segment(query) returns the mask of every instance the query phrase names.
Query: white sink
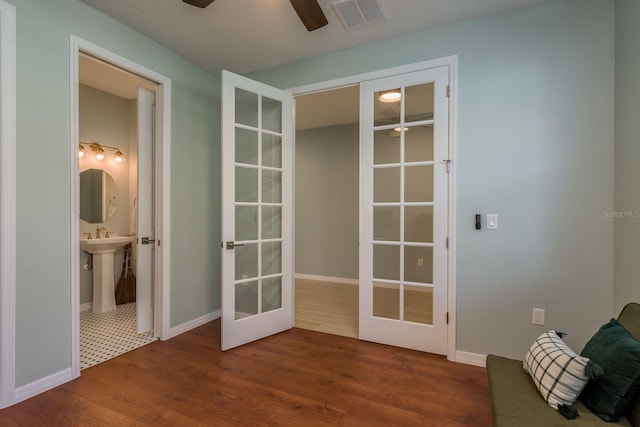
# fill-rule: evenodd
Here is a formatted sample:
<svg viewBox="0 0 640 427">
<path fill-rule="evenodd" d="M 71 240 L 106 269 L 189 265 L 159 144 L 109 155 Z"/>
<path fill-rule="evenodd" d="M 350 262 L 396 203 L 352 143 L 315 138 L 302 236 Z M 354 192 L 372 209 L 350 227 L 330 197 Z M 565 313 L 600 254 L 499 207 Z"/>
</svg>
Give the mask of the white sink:
<svg viewBox="0 0 640 427">
<path fill-rule="evenodd" d="M 80 249 L 93 254 L 102 253 L 114 253 L 119 248 L 125 246 L 125 245 L 134 241 L 135 236 L 114 236 L 114 237 L 95 239 L 80 239 Z"/>
<path fill-rule="evenodd" d="M 114 261 L 114 255 L 116 250 L 135 240 L 135 236 L 116 236 L 114 237 L 95 239 L 80 239 L 80 249 L 93 254 L 93 298 L 92 311 L 98 313 L 103 313 L 116 309 L 115 292 Z"/>
</svg>

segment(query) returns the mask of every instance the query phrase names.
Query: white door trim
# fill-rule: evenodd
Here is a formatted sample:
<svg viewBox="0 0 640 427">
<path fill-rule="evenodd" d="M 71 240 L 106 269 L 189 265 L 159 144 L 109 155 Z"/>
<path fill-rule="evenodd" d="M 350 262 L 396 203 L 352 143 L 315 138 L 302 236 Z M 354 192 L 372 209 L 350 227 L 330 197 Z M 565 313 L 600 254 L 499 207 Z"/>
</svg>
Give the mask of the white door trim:
<svg viewBox="0 0 640 427">
<path fill-rule="evenodd" d="M 287 89 L 295 96 L 320 92 L 355 85 L 364 81 L 376 79 L 444 66 L 448 67 L 450 91 L 449 100 L 449 159 L 452 160 L 450 172 L 448 176 L 449 195 L 448 206 L 448 235 L 449 239 L 448 264 L 448 311 L 449 315 L 447 359 L 456 361 L 456 323 L 457 319 L 456 312 L 456 224 L 455 220 L 456 216 L 455 158 L 456 152 L 456 109 L 457 67 L 457 55 L 455 55 L 369 72 Z"/>
<path fill-rule="evenodd" d="M 0 162 L 0 233 L 2 237 L 0 245 L 0 408 L 7 407 L 15 402 L 15 316 L 16 294 L 16 12 L 14 6 L 0 0 Z"/>
<path fill-rule="evenodd" d="M 71 193 L 71 330 L 72 343 L 71 356 L 71 367 L 74 378 L 80 375 L 80 334 L 79 315 L 80 311 L 79 292 L 79 180 L 77 154 L 79 133 L 79 114 L 78 95 L 79 77 L 78 56 L 81 51 L 157 83 L 156 100 L 156 173 L 155 177 L 156 189 L 156 231 L 155 308 L 154 313 L 157 334 L 162 341 L 170 338 L 170 184 L 171 111 L 171 82 L 169 78 L 74 35 L 70 35 L 70 128 L 69 155 L 71 167 L 70 187 Z"/>
</svg>

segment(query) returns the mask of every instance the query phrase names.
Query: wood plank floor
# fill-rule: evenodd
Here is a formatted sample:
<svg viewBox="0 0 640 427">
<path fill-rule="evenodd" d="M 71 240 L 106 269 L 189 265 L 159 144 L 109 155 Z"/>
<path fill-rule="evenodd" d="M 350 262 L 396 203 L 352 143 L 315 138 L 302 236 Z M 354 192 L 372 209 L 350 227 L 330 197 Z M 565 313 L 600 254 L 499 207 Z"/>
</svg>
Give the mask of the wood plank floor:
<svg viewBox="0 0 640 427">
<path fill-rule="evenodd" d="M 220 321 L 218 320 L 164 342 L 158 341 L 96 366 L 83 370 L 80 378 L 28 400 L 0 411 L 0 426 L 134 426 L 139 425 L 164 426 L 405 426 L 491 426 L 490 403 L 485 369 L 449 362 L 444 357 L 360 341 L 296 328 L 224 353 L 220 351 Z"/>
</svg>

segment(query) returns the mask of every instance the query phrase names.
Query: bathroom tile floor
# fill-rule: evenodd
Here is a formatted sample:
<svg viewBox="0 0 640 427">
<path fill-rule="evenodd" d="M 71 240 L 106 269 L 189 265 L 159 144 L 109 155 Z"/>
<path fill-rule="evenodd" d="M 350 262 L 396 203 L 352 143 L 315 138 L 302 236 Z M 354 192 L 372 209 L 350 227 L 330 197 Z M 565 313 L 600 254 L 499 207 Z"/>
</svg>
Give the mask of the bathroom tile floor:
<svg viewBox="0 0 640 427">
<path fill-rule="evenodd" d="M 157 340 L 152 331 L 137 335 L 136 302 L 117 306 L 116 310 L 100 314 L 94 313 L 90 310 L 81 312 L 80 319 L 80 366 L 81 370 L 113 358 Z"/>
</svg>

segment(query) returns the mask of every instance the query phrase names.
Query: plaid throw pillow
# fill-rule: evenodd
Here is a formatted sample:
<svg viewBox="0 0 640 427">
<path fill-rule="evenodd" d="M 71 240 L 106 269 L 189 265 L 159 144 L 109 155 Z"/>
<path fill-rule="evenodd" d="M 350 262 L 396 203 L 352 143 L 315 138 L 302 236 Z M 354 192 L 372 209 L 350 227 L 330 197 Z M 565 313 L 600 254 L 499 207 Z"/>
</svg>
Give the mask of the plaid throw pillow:
<svg viewBox="0 0 640 427">
<path fill-rule="evenodd" d="M 563 342 L 557 331 L 552 330 L 543 334 L 534 341 L 526 355 L 523 364 L 525 370 L 529 373 L 542 396 L 549 405 L 559 411 L 565 418 L 573 419 L 579 415 L 573 404 L 589 379 L 594 378 L 602 374 L 602 369 L 587 358 L 578 355 Z"/>
</svg>

